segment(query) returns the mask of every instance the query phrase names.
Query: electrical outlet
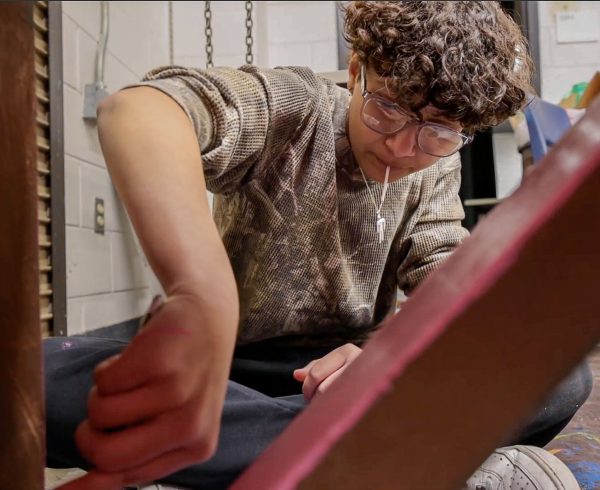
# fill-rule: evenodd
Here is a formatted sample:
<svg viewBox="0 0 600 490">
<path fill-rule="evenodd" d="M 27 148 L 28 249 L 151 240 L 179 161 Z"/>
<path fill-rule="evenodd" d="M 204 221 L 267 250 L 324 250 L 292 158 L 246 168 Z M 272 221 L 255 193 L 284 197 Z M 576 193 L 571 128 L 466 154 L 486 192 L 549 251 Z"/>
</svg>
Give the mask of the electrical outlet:
<svg viewBox="0 0 600 490">
<path fill-rule="evenodd" d="M 105 210 L 104 203 L 103 199 L 99 198 L 95 198 L 94 217 L 94 229 L 95 233 L 99 234 L 104 235 L 105 229 Z"/>
<path fill-rule="evenodd" d="M 97 113 L 96 115 L 97 108 L 101 101 L 109 95 L 107 91 L 102 87 L 100 87 L 95 84 L 87 84 L 85 87 L 84 98 L 84 102 L 83 119 L 90 121 L 95 121 L 97 118 Z"/>
</svg>

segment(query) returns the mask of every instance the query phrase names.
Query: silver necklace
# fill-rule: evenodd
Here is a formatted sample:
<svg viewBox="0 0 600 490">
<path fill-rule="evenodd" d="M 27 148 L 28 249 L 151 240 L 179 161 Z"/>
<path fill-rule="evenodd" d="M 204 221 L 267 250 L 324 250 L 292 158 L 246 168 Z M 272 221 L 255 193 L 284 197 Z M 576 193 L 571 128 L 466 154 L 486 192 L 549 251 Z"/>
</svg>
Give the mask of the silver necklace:
<svg viewBox="0 0 600 490">
<path fill-rule="evenodd" d="M 385 229 L 386 222 L 384 217 L 381 216 L 381 213 L 385 198 L 388 186 L 388 181 L 390 168 L 388 165 L 386 168 L 384 183 L 382 190 L 381 200 L 379 206 L 377 206 L 374 196 L 371 190 L 364 173 L 359 164 L 358 166 L 360 171 L 367 188 L 369 195 L 371 199 L 376 212 L 376 232 L 379 239 L 379 243 L 382 243 L 384 239 Z"/>
</svg>

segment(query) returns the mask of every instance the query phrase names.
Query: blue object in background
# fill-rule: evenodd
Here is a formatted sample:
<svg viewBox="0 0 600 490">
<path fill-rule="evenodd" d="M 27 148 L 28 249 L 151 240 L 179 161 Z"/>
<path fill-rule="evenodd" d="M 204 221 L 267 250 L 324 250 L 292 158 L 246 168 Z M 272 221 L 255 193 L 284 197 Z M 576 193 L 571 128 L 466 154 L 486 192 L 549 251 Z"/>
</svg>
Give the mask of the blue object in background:
<svg viewBox="0 0 600 490">
<path fill-rule="evenodd" d="M 534 163 L 538 163 L 545 155 L 551 146 L 556 143 L 571 126 L 570 121 L 566 112 L 563 108 L 545 101 L 535 96 L 532 101 L 524 110 L 530 138 L 532 154 Z"/>
</svg>

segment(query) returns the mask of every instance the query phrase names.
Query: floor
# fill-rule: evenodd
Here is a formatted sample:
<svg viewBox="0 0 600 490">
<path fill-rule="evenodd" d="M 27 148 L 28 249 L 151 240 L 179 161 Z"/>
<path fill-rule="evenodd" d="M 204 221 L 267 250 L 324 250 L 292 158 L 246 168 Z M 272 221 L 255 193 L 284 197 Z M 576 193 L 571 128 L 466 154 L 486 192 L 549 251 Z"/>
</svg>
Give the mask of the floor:
<svg viewBox="0 0 600 490">
<path fill-rule="evenodd" d="M 600 346 L 594 350 L 589 359 L 594 377 L 594 386 L 590 397 L 567 426 L 546 448 L 569 466 L 581 486 L 581 490 L 600 490 Z M 77 469 L 60 470 L 46 469 L 46 490 L 53 489 L 61 483 L 64 483 L 84 473 Z"/>
<path fill-rule="evenodd" d="M 600 489 L 600 347 L 597 347 L 589 358 L 594 378 L 594 383 L 591 395 L 565 429 L 552 441 L 545 447 L 569 466 L 583 490 L 595 490 Z"/>
<path fill-rule="evenodd" d="M 56 488 L 59 484 L 63 484 L 69 481 L 85 474 L 85 472 L 79 469 L 55 469 L 45 468 L 45 489 L 50 490 Z"/>
</svg>

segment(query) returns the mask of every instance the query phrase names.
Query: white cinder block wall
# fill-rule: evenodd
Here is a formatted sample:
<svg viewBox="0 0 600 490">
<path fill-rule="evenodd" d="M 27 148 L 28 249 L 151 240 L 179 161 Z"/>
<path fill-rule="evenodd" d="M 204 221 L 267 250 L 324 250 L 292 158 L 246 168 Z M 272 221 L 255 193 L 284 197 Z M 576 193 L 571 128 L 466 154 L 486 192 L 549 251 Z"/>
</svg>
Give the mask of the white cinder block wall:
<svg viewBox="0 0 600 490">
<path fill-rule="evenodd" d="M 561 44 L 557 43 L 557 30 L 555 13 L 567 9 L 567 10 L 591 13 L 600 17 L 600 2 L 592 1 L 577 1 L 563 2 L 552 1 L 548 2 L 538 2 L 540 49 L 541 87 L 541 97 L 549 102 L 558 103 L 571 88 L 573 84 L 589 81 L 596 71 L 600 70 L 600 42 L 585 42 Z"/>
<path fill-rule="evenodd" d="M 140 316 L 159 287 L 140 250 L 125 214 L 112 187 L 99 145 L 95 124 L 82 120 L 84 85 L 94 81 L 95 56 L 100 30 L 100 1 L 83 2 L 63 1 L 64 122 L 65 128 L 65 184 L 67 268 L 67 328 L 69 335 L 115 324 Z M 254 3 L 254 42 L 255 64 L 265 67 L 281 65 L 305 65 L 319 71 L 334 71 L 338 66 L 335 2 L 263 1 Z M 140 79 L 147 70 L 169 63 L 168 2 L 111 2 L 109 37 L 105 68 L 105 81 L 109 93 Z M 212 22 L 215 65 L 238 66 L 245 63 L 245 1 L 212 1 Z M 204 2 L 173 2 L 174 40 L 174 63 L 189 66 L 205 66 Z M 96 197 L 104 199 L 106 211 L 105 235 L 94 234 L 94 203 Z"/>
<path fill-rule="evenodd" d="M 82 118 L 84 86 L 94 82 L 96 49 L 100 31 L 100 2 L 82 2 L 64 1 L 63 6 L 63 47 L 65 162 L 66 247 L 67 259 L 67 328 L 69 335 L 114 324 L 139 316 L 150 300 L 152 292 L 156 287 L 148 267 L 136 244 L 130 226 L 111 184 L 98 142 L 95 123 L 84 122 Z M 109 9 L 110 26 L 104 80 L 110 93 L 129 83 L 136 82 L 148 69 L 168 62 L 168 41 L 167 2 L 110 2 Z M 105 235 L 94 233 L 94 198 L 103 198 L 105 206 Z"/>
<path fill-rule="evenodd" d="M 67 263 L 68 333 L 74 334 L 117 323 L 140 316 L 152 296 L 159 288 L 136 242 L 126 217 L 112 187 L 100 149 L 94 124 L 85 123 L 82 118 L 84 85 L 94 81 L 95 53 L 100 30 L 100 1 L 83 2 L 65 1 L 63 5 L 63 36 Z M 255 64 L 264 67 L 283 65 L 304 65 L 319 71 L 337 70 L 336 1 L 260 1 L 254 3 L 254 44 Z M 169 63 L 168 1 L 110 2 L 110 29 L 105 74 L 105 81 L 111 94 L 127 83 L 138 81 L 148 69 Z M 567 2 L 539 2 L 539 19 L 542 97 L 556 103 L 574 83 L 589 80 L 595 71 L 600 69 L 599 42 L 566 44 L 557 44 L 555 12 Z M 212 16 L 214 63 L 218 66 L 239 66 L 245 62 L 245 1 L 212 1 Z M 174 63 L 189 66 L 204 66 L 206 62 L 204 28 L 204 1 L 174 1 L 173 6 L 174 30 L 173 35 Z M 106 235 L 95 234 L 93 230 L 94 197 L 104 198 L 106 210 Z M 600 12 L 600 3 L 591 1 L 569 2 L 568 9 Z"/>
<path fill-rule="evenodd" d="M 256 1 L 254 5 L 254 64 L 263 67 L 285 66 L 289 65 L 308 66 L 319 73 L 337 70 L 338 63 L 337 52 L 336 1 Z M 212 24 L 213 61 L 216 66 L 239 66 L 245 63 L 246 47 L 245 43 L 246 29 L 245 24 L 246 14 L 244 1 L 212 1 L 211 5 L 212 15 Z M 174 15 L 174 63 L 186 66 L 197 66 L 204 67 L 206 62 L 205 41 L 204 1 L 174 1 L 173 5 Z"/>
</svg>

